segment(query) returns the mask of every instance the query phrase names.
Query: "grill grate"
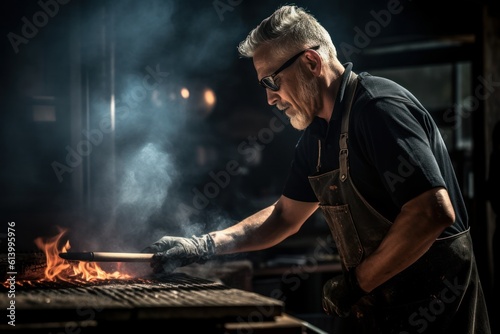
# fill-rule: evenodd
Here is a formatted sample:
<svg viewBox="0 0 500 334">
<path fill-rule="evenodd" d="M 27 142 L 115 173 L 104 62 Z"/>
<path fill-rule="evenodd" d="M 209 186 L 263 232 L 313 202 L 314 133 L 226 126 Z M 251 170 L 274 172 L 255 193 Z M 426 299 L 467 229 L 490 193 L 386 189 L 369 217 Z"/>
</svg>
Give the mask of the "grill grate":
<svg viewBox="0 0 500 334">
<path fill-rule="evenodd" d="M 221 321 L 236 321 L 258 315 L 262 320 L 271 319 L 282 314 L 284 305 L 281 301 L 243 290 L 230 288 L 223 284 L 181 273 L 176 273 L 163 277 L 157 278 L 118 280 L 84 283 L 74 283 L 68 282 L 54 283 L 34 282 L 30 285 L 19 286 L 16 291 L 15 301 L 16 309 L 16 324 L 60 322 L 79 322 L 91 320 L 96 322 L 137 321 L 200 320 Z M 0 295 L 0 307 L 6 309 L 9 305 L 6 291 Z M 5 328 L 0 323 L 0 330 Z"/>
</svg>

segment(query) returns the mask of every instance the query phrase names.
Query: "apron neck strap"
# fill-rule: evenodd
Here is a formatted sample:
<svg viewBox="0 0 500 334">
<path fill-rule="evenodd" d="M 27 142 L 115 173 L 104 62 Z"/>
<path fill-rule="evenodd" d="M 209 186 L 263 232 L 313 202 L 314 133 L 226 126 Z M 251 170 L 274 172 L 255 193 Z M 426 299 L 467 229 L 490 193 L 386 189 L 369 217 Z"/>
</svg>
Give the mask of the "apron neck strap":
<svg viewBox="0 0 500 334">
<path fill-rule="evenodd" d="M 348 149 L 347 147 L 348 137 L 349 117 L 357 85 L 358 80 L 357 79 L 358 75 L 351 71 L 349 76 L 346 89 L 343 97 L 346 102 L 343 112 L 341 122 L 341 132 L 339 142 L 340 147 L 339 158 L 340 175 L 340 179 L 343 183 L 347 179 L 348 175 Z"/>
</svg>

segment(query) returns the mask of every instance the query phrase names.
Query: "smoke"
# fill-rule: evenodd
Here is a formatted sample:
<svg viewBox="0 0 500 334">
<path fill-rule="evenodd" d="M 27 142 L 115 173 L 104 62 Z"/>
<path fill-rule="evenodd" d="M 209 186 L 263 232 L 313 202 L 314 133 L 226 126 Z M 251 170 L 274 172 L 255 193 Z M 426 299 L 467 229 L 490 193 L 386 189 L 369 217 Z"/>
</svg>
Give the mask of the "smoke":
<svg viewBox="0 0 500 334">
<path fill-rule="evenodd" d="M 55 225 L 69 226 L 69 237 L 75 249 L 119 251 L 143 247 L 160 233 L 182 235 L 203 233 L 210 226 L 223 226 L 227 216 L 210 205 L 194 216 L 181 209 L 182 205 L 193 206 L 193 187 L 205 184 L 207 173 L 218 168 L 212 160 L 229 161 L 226 157 L 217 156 L 204 165 L 198 161 L 197 152 L 208 145 L 222 147 L 213 138 L 206 111 L 200 101 L 204 88 L 212 89 L 217 99 L 214 114 L 234 83 L 243 79 L 230 70 L 238 58 L 236 47 L 248 30 L 243 23 L 243 7 L 231 1 L 229 10 L 218 12 L 211 1 L 135 0 L 111 1 L 90 0 L 70 2 L 59 9 L 44 26 L 14 53 L 7 39 L 7 52 L 2 53 L 7 71 L 3 77 L 5 120 L 2 125 L 2 146 L 7 162 L 0 178 L 7 184 L 3 199 L 6 213 L 47 213 L 25 221 L 24 235 L 28 243 Z M 24 16 L 31 22 L 34 15 L 42 11 L 41 2 L 33 0 L 5 10 L 6 33 L 23 34 Z M 53 121 L 32 120 L 32 106 L 49 106 L 43 110 L 53 111 Z M 112 99 L 114 103 L 114 122 L 112 130 L 110 121 Z M 189 90 L 189 99 L 179 95 L 182 88 Z M 55 174 L 54 161 L 60 171 Z"/>
<path fill-rule="evenodd" d="M 164 234 L 187 235 L 205 233 L 208 225 L 228 226 L 226 215 L 209 207 L 193 216 L 182 208 L 193 203 L 192 188 L 206 172 L 197 162 L 197 153 L 211 138 L 211 129 L 205 122 L 206 113 L 200 100 L 203 89 L 209 88 L 215 91 L 230 73 L 224 73 L 237 59 L 236 46 L 244 31 L 238 13 L 228 13 L 223 23 L 210 2 L 195 1 L 182 3 L 173 1 L 153 0 L 141 2 L 129 0 L 109 3 L 108 14 L 102 14 L 100 5 L 88 8 L 82 26 L 88 26 L 91 36 L 86 39 L 85 49 L 89 49 L 84 66 L 92 70 L 99 68 L 103 56 L 97 44 L 101 31 L 94 26 L 103 24 L 109 27 L 109 37 L 113 44 L 112 52 L 114 71 L 113 75 L 115 112 L 115 130 L 91 153 L 90 181 L 91 201 L 90 220 L 78 228 L 80 235 L 88 234 L 86 226 L 90 226 L 94 236 L 87 239 L 93 249 L 126 250 L 143 247 Z M 103 93 L 100 78 L 91 79 L 90 94 L 91 107 L 90 128 L 96 128 L 103 118 L 108 118 L 110 111 L 106 93 Z M 182 88 L 189 90 L 189 98 L 180 94 Z"/>
<path fill-rule="evenodd" d="M 118 187 L 118 209 L 129 206 L 135 207 L 132 212 L 133 220 L 141 222 L 145 221 L 155 212 L 160 209 L 166 197 L 173 178 L 177 172 L 173 168 L 172 162 L 170 161 L 169 156 L 159 150 L 154 143 L 149 143 L 136 153 L 136 155 L 132 155 L 125 160 L 126 169 Z"/>
</svg>

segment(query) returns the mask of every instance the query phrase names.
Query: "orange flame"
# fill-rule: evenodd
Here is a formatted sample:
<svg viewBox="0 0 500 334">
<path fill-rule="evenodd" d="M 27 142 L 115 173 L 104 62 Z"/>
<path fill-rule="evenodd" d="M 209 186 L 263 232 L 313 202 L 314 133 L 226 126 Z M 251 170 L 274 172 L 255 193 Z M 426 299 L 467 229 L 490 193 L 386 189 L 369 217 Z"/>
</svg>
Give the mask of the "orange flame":
<svg viewBox="0 0 500 334">
<path fill-rule="evenodd" d="M 46 240 L 40 237 L 36 238 L 34 241 L 37 247 L 45 253 L 46 261 L 46 267 L 44 272 L 45 276 L 37 281 L 40 282 L 48 281 L 55 282 L 59 281 L 72 282 L 91 282 L 99 280 L 116 279 L 128 279 L 133 277 L 127 274 L 123 274 L 118 271 L 109 273 L 102 269 L 99 265 L 94 262 L 72 261 L 68 261 L 59 257 L 59 253 L 67 252 L 71 247 L 68 239 L 61 249 L 57 247 L 61 244 L 61 238 L 66 234 L 67 229 L 58 227 L 60 233 L 53 237 Z M 23 285 L 22 282 L 17 281 L 18 284 Z M 29 281 L 24 283 L 29 284 Z"/>
</svg>

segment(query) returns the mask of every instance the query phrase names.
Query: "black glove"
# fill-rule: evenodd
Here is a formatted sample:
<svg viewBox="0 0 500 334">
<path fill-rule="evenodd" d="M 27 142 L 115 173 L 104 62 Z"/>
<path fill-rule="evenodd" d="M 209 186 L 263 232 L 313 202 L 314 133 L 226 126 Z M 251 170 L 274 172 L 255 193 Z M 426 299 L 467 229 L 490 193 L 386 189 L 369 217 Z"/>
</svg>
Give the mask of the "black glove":
<svg viewBox="0 0 500 334">
<path fill-rule="evenodd" d="M 199 237 L 193 236 L 190 238 L 177 237 L 171 236 L 165 236 L 160 239 L 141 251 L 144 253 L 155 253 L 152 259 L 151 264 L 154 273 L 169 273 L 178 267 L 185 266 L 194 263 L 204 263 L 215 255 L 215 245 L 212 238 L 209 234 L 205 234 Z"/>
<path fill-rule="evenodd" d="M 323 308 L 327 314 L 331 315 L 336 314 L 341 317 L 345 317 L 349 316 L 352 306 L 362 297 L 367 293 L 360 288 L 355 271 L 355 267 L 346 272 L 345 274 L 334 277 L 326 282 L 323 287 L 323 296 L 322 300 Z"/>
</svg>

